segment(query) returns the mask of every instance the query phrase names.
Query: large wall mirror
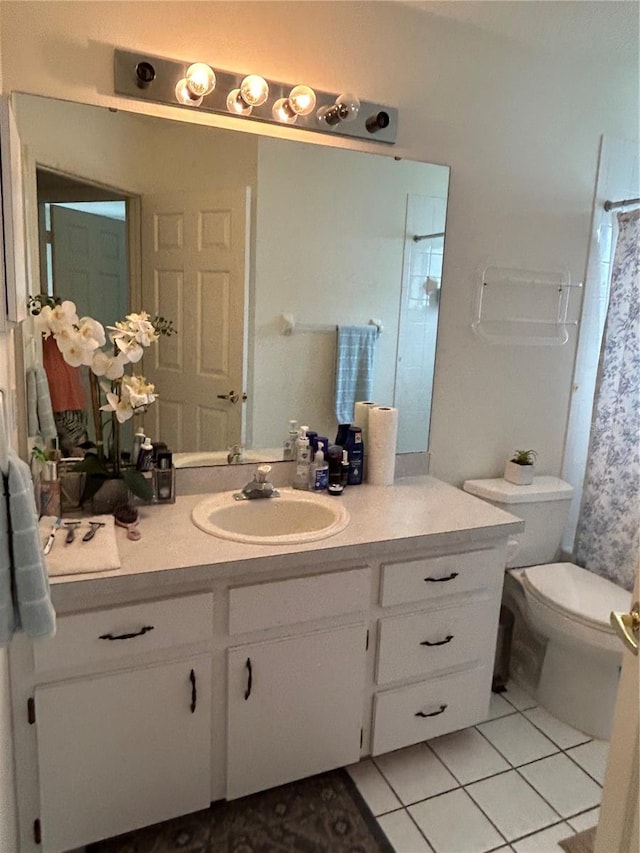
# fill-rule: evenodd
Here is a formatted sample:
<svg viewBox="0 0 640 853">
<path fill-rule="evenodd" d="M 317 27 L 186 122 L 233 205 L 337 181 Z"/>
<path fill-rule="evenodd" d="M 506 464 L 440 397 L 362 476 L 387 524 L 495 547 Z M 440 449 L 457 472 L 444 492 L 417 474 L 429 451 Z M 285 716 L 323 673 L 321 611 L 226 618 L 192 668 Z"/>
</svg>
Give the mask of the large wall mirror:
<svg viewBox="0 0 640 853">
<path fill-rule="evenodd" d="M 364 325 L 375 319 L 383 325 L 375 345 L 372 400 L 399 409 L 398 452 L 427 451 L 449 176 L 448 167 L 228 130 L 19 94 L 13 98 L 19 131 L 37 177 L 38 230 L 34 210 L 29 211 L 28 232 L 38 233 L 41 289 L 76 302 L 80 311 L 110 325 L 130 309 L 170 317 L 179 332 L 145 354 L 144 373 L 156 386 L 160 398 L 135 425 L 171 447 L 180 465 L 226 463 L 230 446 L 244 445 L 247 461 L 279 459 L 291 418 L 333 439 L 337 425 L 334 395 L 337 324 Z M 283 316 L 296 324 L 289 335 Z"/>
</svg>

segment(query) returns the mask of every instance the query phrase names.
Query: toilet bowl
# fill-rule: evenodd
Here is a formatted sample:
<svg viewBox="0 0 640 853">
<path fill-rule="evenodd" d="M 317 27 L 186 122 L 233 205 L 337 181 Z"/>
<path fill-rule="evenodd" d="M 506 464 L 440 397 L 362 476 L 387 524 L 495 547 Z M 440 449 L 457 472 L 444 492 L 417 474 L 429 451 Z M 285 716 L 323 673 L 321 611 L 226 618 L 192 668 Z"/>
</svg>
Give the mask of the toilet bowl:
<svg viewBox="0 0 640 853">
<path fill-rule="evenodd" d="M 555 716 L 578 729 L 601 739 L 608 739 L 610 735 L 622 657 L 620 643 L 609 623 L 610 610 L 628 610 L 630 602 L 629 593 L 606 579 L 570 563 L 555 563 L 530 567 L 521 570 L 518 579 L 524 593 L 525 608 L 520 607 L 520 614 L 535 633 L 546 641 L 535 696 L 539 703 Z"/>
<path fill-rule="evenodd" d="M 630 593 L 604 578 L 568 562 L 555 562 L 573 490 L 571 486 L 554 477 L 536 477 L 531 486 L 515 486 L 503 480 L 465 481 L 464 489 L 525 520 L 525 532 L 509 548 L 503 602 L 515 615 L 511 668 L 513 678 L 534 696 L 539 703 L 557 718 L 594 737 L 608 739 L 610 735 L 623 650 L 609 623 L 610 611 L 629 609 Z"/>
</svg>

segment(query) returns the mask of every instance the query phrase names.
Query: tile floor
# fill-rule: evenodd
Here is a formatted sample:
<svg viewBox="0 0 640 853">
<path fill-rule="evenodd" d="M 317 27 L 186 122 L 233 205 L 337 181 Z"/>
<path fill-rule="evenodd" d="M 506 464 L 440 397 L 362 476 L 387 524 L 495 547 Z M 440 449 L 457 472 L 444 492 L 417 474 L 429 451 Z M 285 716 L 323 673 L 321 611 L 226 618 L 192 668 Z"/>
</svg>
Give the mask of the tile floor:
<svg viewBox="0 0 640 853">
<path fill-rule="evenodd" d="M 505 694 L 493 694 L 488 720 L 471 728 L 355 764 L 347 769 L 397 853 L 537 853 L 561 853 L 558 841 L 597 823 L 609 743 L 596 740 L 555 719 L 515 684 L 509 684 Z"/>
</svg>

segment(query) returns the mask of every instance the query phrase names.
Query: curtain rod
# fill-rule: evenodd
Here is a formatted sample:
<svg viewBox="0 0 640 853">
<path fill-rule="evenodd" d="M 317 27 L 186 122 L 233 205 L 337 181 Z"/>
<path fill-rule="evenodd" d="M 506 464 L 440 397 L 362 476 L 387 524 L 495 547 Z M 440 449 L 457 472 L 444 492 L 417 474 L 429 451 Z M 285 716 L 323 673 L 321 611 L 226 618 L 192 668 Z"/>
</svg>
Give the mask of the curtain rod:
<svg viewBox="0 0 640 853">
<path fill-rule="evenodd" d="M 633 199 L 628 199 L 616 201 L 610 201 L 608 200 L 604 202 L 604 207 L 605 211 L 610 211 L 615 208 L 623 207 L 640 203 L 640 198 L 635 198 Z"/>
</svg>

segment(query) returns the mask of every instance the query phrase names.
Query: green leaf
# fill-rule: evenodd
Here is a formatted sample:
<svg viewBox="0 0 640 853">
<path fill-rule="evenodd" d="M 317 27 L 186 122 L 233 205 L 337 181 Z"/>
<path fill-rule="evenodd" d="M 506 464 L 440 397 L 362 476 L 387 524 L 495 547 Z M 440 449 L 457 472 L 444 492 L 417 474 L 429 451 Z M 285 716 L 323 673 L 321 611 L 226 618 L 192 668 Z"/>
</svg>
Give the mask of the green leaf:
<svg viewBox="0 0 640 853">
<path fill-rule="evenodd" d="M 150 481 L 143 476 L 142 473 L 132 468 L 126 468 L 122 474 L 122 478 L 132 493 L 143 500 L 151 500 L 153 496 L 153 490 Z"/>
<path fill-rule="evenodd" d="M 103 474 L 89 473 L 85 479 L 85 484 L 82 497 L 82 504 L 90 500 L 109 477 Z"/>
<path fill-rule="evenodd" d="M 73 470 L 79 472 L 84 472 L 90 475 L 96 475 L 100 476 L 104 479 L 113 476 L 113 472 L 109 470 L 103 461 L 93 454 L 87 454 L 84 459 L 74 465 Z"/>
</svg>

